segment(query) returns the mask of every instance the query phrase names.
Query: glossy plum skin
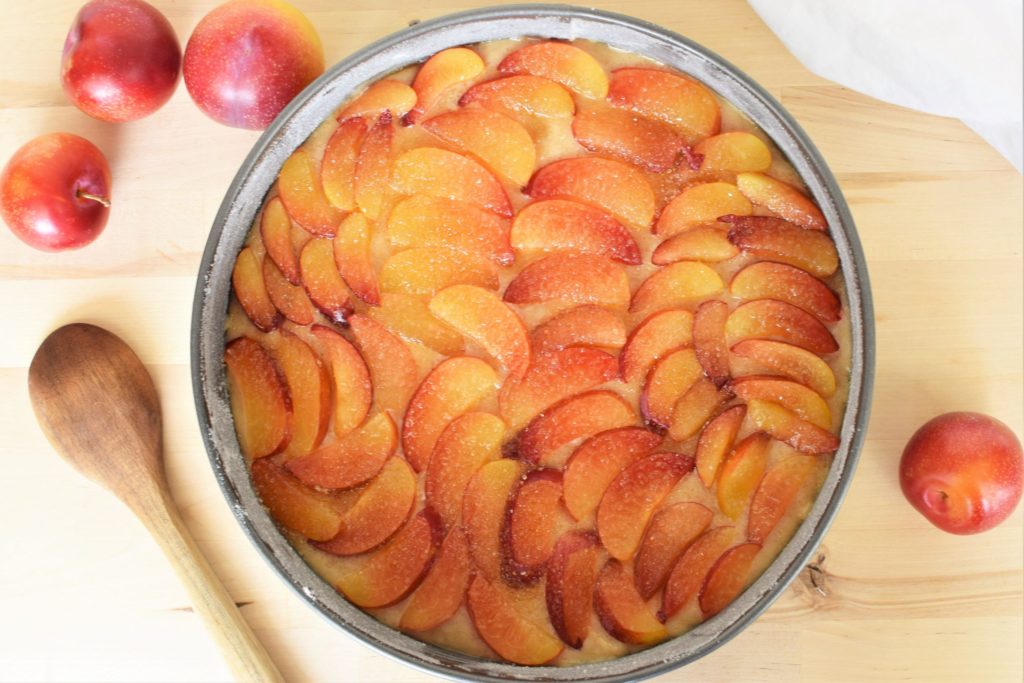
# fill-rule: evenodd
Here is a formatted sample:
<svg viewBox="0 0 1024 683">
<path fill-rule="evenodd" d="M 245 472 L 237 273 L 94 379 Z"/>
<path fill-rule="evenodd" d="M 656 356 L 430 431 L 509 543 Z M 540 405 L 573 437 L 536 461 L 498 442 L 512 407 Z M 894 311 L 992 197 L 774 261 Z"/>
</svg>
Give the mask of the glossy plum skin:
<svg viewBox="0 0 1024 683">
<path fill-rule="evenodd" d="M 125 122 L 139 119 L 153 113 L 170 99 L 178 82 L 181 62 L 181 47 L 171 24 L 156 8 L 141 0 L 91 0 L 80 9 L 67 35 L 61 63 L 61 80 L 65 93 L 78 108 L 90 116 L 107 122 Z"/>
<path fill-rule="evenodd" d="M 1024 457 L 1019 440 L 1005 424 L 986 415 L 967 412 L 955 412 L 941 415 L 926 423 L 912 436 L 902 455 L 899 472 L 901 488 L 910 503 L 935 526 L 950 533 L 966 535 L 985 531 L 999 524 L 1011 514 L 1020 500 L 1024 483 Z"/>
<path fill-rule="evenodd" d="M 265 129 L 288 103 L 324 70 L 323 48 L 315 29 L 301 12 L 282 0 L 230 0 L 215 8 L 201 20 L 192 33 L 185 50 L 183 72 L 189 94 L 202 111 L 215 120 L 228 126 L 257 130 Z"/>
<path fill-rule="evenodd" d="M 111 175 L 108 163 L 102 152 L 88 140 L 69 133 L 51 133 L 31 140 L 15 153 L 0 174 L 0 213 L 12 232 L 27 244 L 43 251 L 58 251 L 83 247 L 93 241 L 105 227 L 109 214 L 109 201 L 111 194 Z M 91 194 L 95 199 L 82 196 Z"/>
</svg>

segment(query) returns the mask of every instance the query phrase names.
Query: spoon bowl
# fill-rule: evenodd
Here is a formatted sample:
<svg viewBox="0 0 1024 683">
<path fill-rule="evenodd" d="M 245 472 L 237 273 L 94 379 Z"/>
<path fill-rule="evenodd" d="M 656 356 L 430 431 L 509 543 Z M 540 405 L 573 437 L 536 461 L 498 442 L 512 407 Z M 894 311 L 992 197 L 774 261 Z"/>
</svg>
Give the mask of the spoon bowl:
<svg viewBox="0 0 1024 683">
<path fill-rule="evenodd" d="M 62 327 L 50 334 L 37 350 L 29 369 L 29 393 L 38 422 L 58 454 L 87 477 L 109 489 L 130 506 L 147 491 L 139 489 L 154 485 L 163 480 L 162 455 L 162 421 L 158 396 L 151 378 L 137 355 L 117 336 L 99 327 L 82 323 Z"/>
</svg>

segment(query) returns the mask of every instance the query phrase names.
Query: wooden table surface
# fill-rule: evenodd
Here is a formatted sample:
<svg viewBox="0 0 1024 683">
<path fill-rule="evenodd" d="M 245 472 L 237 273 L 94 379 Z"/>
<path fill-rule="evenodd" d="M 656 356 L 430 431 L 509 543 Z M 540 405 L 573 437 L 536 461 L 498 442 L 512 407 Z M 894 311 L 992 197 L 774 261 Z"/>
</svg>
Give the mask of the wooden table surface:
<svg viewBox="0 0 1024 683">
<path fill-rule="evenodd" d="M 816 589 L 807 570 L 765 615 L 729 644 L 688 668 L 661 677 L 662 681 L 1021 681 L 1024 617 L 1022 509 L 993 532 L 957 538 L 933 528 L 902 499 L 896 469 L 903 446 L 916 427 L 939 412 L 968 409 L 993 414 L 1022 435 L 1022 177 L 964 124 L 883 104 L 817 77 L 805 70 L 742 0 L 620 0 L 594 4 L 664 25 L 718 52 L 765 86 L 802 123 L 836 174 L 854 213 L 868 259 L 877 315 L 877 372 L 872 416 L 853 486 L 819 553 Z M 37 253 L 0 229 L 0 396 L 0 680 L 225 681 L 229 674 L 156 546 L 120 503 L 70 470 L 56 457 L 35 424 L 26 393 L 26 368 L 36 347 L 50 330 L 69 321 L 89 321 L 110 328 L 132 344 L 155 377 L 164 407 L 168 475 L 191 531 L 289 681 L 427 681 L 431 677 L 386 659 L 341 633 L 300 601 L 261 559 L 232 517 L 210 471 L 195 418 L 189 373 L 189 325 L 195 276 L 209 227 L 230 181 L 258 134 L 215 125 L 192 104 L 183 85 L 160 112 L 135 124 L 113 125 L 92 120 L 65 101 L 57 73 L 63 39 L 81 0 L 0 2 L 0 161 L 33 136 L 62 129 L 88 137 L 109 156 L 114 177 L 112 218 L 100 239 L 84 250 L 60 254 Z M 399 0 L 296 0 L 321 34 L 329 64 L 412 21 L 479 5 L 471 0 L 428 3 Z M 217 0 L 150 0 L 167 14 L 182 41 Z"/>
</svg>

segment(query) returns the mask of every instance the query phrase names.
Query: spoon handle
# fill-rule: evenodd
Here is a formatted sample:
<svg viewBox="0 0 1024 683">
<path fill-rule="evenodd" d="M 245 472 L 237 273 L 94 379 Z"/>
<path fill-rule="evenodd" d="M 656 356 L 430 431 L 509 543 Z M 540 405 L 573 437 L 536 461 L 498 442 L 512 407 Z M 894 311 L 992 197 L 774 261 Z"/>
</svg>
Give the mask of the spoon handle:
<svg viewBox="0 0 1024 683">
<path fill-rule="evenodd" d="M 234 601 L 215 574 L 192 537 L 165 487 L 158 486 L 155 495 L 142 495 L 131 507 L 158 543 L 189 593 L 194 610 L 203 620 L 208 630 L 216 641 L 229 667 L 238 682 L 284 683 L 283 677 L 241 614 Z"/>
</svg>

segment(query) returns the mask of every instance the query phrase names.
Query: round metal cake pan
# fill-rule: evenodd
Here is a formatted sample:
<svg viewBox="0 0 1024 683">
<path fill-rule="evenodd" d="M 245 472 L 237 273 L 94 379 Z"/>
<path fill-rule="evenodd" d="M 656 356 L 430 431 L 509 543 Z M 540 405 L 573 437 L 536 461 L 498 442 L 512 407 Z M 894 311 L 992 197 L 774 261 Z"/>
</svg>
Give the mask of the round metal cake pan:
<svg viewBox="0 0 1024 683">
<path fill-rule="evenodd" d="M 649 23 L 613 13 L 559 5 L 502 6 L 454 14 L 418 24 L 378 41 L 341 61 L 303 91 L 266 130 L 239 170 L 216 217 L 202 259 L 194 300 L 191 340 L 193 386 L 199 422 L 214 473 L 238 521 L 260 553 L 301 598 L 334 624 L 379 652 L 430 673 L 457 680 L 488 681 L 627 681 L 650 677 L 687 664 L 721 646 L 745 628 L 782 593 L 812 555 L 835 516 L 851 480 L 867 423 L 874 364 L 874 331 L 872 305 L 864 257 L 851 215 L 833 176 L 816 148 L 794 119 L 766 91 L 725 60 L 681 36 Z M 651 58 L 701 80 L 761 127 L 800 174 L 825 215 L 838 250 L 848 299 L 852 350 L 848 401 L 841 429 L 841 445 L 814 506 L 800 528 L 762 576 L 721 613 L 687 632 L 651 648 L 609 661 L 566 667 L 525 667 L 466 656 L 418 641 L 381 623 L 349 603 L 309 567 L 273 522 L 255 494 L 234 430 L 223 361 L 225 324 L 233 265 L 254 220 L 284 161 L 338 106 L 366 84 L 427 58 L 443 48 L 518 37 L 592 40 Z"/>
</svg>

